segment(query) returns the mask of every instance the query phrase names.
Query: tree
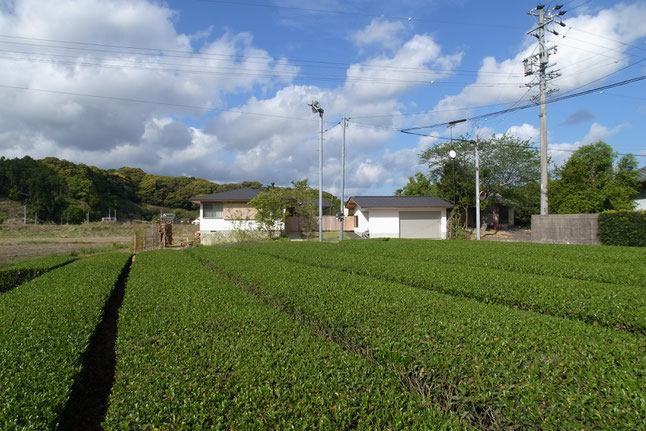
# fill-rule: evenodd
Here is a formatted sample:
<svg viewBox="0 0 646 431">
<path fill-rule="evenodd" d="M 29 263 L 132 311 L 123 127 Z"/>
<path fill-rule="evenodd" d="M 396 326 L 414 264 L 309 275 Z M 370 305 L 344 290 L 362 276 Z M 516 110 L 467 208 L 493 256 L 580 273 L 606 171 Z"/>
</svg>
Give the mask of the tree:
<svg viewBox="0 0 646 431">
<path fill-rule="evenodd" d="M 576 150 L 564 165 L 556 170 L 557 179 L 551 183 L 548 189 L 550 212 L 563 214 L 568 213 L 596 213 L 608 210 L 619 210 L 632 209 L 634 205 L 632 201 L 639 194 L 639 173 L 637 169 L 637 163 L 633 155 L 629 154 L 621 158 L 615 168 L 615 160 L 617 155 L 609 145 L 599 140 L 597 143 L 583 146 Z"/>
<path fill-rule="evenodd" d="M 284 222 L 285 211 L 288 201 L 283 190 L 271 188 L 268 191 L 259 193 L 255 198 L 249 201 L 249 205 L 257 209 L 255 219 L 258 223 L 261 229 L 266 232 L 271 239 L 278 228 L 279 223 Z"/>
<path fill-rule="evenodd" d="M 432 183 L 429 179 L 420 172 L 416 172 L 414 176 L 409 177 L 409 182 L 401 189 L 396 190 L 395 195 L 398 196 L 421 196 L 438 195 L 438 190 L 437 185 Z"/>
<path fill-rule="evenodd" d="M 515 208 L 517 220 L 529 219 L 530 215 L 539 210 L 540 196 L 535 192 L 540 175 L 540 160 L 539 151 L 533 147 L 529 140 L 525 140 L 506 134 L 479 142 L 480 174 L 480 189 L 486 192 L 489 197 L 480 203 L 483 210 L 500 200 L 508 206 Z M 429 166 L 429 181 L 437 187 L 437 194 L 442 198 L 455 203 L 456 207 L 466 215 L 469 208 L 475 207 L 475 165 L 474 142 L 462 138 L 451 142 L 446 142 L 429 148 L 420 155 L 421 162 Z M 453 161 L 449 156 L 450 150 L 456 150 L 457 156 Z"/>
</svg>

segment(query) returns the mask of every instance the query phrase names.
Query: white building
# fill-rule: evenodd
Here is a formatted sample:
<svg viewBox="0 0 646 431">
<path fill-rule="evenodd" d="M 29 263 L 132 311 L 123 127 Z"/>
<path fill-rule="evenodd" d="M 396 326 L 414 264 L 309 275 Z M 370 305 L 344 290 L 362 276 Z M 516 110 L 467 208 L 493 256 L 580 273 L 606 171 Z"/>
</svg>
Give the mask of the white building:
<svg viewBox="0 0 646 431">
<path fill-rule="evenodd" d="M 353 211 L 357 218 L 357 226 L 354 233 L 360 234 L 367 230 L 371 238 L 385 237 L 398 238 L 447 239 L 447 209 L 452 208 L 454 204 L 432 196 L 355 196 L 349 198 L 345 207 Z"/>
<path fill-rule="evenodd" d="M 636 209 L 641 210 L 646 210 L 646 166 L 640 169 L 640 174 L 641 188 L 640 193 L 638 197 L 635 202 L 636 204 Z"/>
<path fill-rule="evenodd" d="M 204 195 L 191 198 L 188 200 L 200 204 L 200 215 L 199 219 L 201 244 L 210 244 L 214 237 L 222 235 L 237 229 L 250 230 L 254 230 L 258 228 L 258 224 L 255 220 L 255 216 L 257 212 L 256 208 L 249 206 L 248 202 L 259 194 L 262 190 L 247 188 L 243 188 L 224 192 Z"/>
</svg>

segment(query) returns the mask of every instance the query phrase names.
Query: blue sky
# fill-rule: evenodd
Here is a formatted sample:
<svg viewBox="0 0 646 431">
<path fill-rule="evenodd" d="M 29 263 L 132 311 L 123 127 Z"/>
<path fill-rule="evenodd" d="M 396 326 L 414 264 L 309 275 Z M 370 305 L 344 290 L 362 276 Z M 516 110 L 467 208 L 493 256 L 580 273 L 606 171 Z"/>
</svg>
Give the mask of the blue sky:
<svg viewBox="0 0 646 431">
<path fill-rule="evenodd" d="M 526 12 L 537 6 L 534 2 L 400 1 L 190 0 L 186 1 L 0 0 L 0 156 L 58 157 L 106 168 L 134 166 L 156 174 L 197 176 L 220 182 L 256 181 L 286 185 L 292 180 L 307 178 L 316 186 L 318 177 L 318 119 L 306 104 L 317 99 L 325 110 L 324 188 L 338 194 L 340 189 L 340 118 L 351 117 L 347 135 L 346 194 L 391 194 L 424 166 L 418 164 L 418 153 L 451 135 L 446 126 L 419 130 L 428 137 L 405 135 L 398 130 L 477 116 L 528 103 L 537 90 L 524 86 L 532 79 L 523 75 L 522 59 L 536 52 L 536 40 L 526 34 L 536 20 Z M 556 24 L 547 44 L 559 48 L 550 59 L 562 75 L 551 83 L 557 97 L 646 75 L 646 2 L 564 0 L 564 27 Z M 646 79 L 638 82 L 547 105 L 548 143 L 555 166 L 563 163 L 578 146 L 604 140 L 620 153 L 635 153 L 641 166 L 645 165 Z M 539 144 L 538 107 L 461 123 L 452 131 L 455 137 L 476 131 L 483 138 L 506 132 Z"/>
</svg>

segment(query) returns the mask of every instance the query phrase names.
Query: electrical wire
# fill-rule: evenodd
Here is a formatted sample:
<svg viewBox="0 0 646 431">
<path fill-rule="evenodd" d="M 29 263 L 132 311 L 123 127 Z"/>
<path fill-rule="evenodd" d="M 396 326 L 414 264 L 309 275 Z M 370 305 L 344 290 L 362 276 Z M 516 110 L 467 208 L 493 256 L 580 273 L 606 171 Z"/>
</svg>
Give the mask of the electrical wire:
<svg viewBox="0 0 646 431">
<path fill-rule="evenodd" d="M 15 86 L 0 84 L 0 88 L 28 91 L 49 93 L 54 94 L 75 96 L 109 100 L 166 106 L 199 110 L 209 112 L 224 112 L 235 113 L 243 115 L 249 115 L 262 117 L 288 119 L 292 120 L 313 122 L 315 120 L 311 118 L 302 118 L 269 114 L 249 112 L 240 110 L 216 108 L 204 106 L 193 105 L 173 103 L 121 97 L 100 95 L 65 91 L 50 90 L 37 88 Z"/>
<path fill-rule="evenodd" d="M 552 98 L 547 100 L 546 103 L 552 103 L 577 97 L 608 89 L 630 84 L 636 82 L 641 81 L 646 79 L 646 75 L 638 77 L 591 89 L 575 93 Z M 538 106 L 540 102 L 533 102 L 533 103 L 484 114 L 466 118 L 466 121 L 472 121 L 516 111 Z M 421 136 L 425 136 L 427 135 L 414 132 L 414 130 L 431 129 L 441 126 L 445 126 L 455 121 L 450 121 L 448 122 L 443 122 L 430 125 L 401 129 L 400 132 L 407 134 L 411 134 Z"/>
<path fill-rule="evenodd" d="M 361 16 L 371 18 L 377 18 L 411 22 L 416 21 L 429 22 L 454 25 L 461 25 L 471 27 L 484 27 L 514 29 L 521 29 L 519 27 L 495 24 L 488 24 L 480 22 L 464 22 L 434 19 L 421 17 L 403 16 L 388 15 L 355 11 L 339 10 L 312 8 L 256 3 L 225 0 L 199 0 L 206 3 L 214 3 L 231 5 L 236 6 L 241 6 L 303 11 L 314 13 L 331 14 L 347 16 Z"/>
<path fill-rule="evenodd" d="M 71 46 L 31 43 L 0 40 L 1 43 L 23 46 L 28 46 L 69 50 L 98 52 L 115 54 L 152 56 L 158 58 L 166 57 L 188 59 L 215 59 L 230 58 L 243 60 L 250 64 L 265 64 L 269 61 L 278 61 L 307 64 L 308 67 L 342 69 L 346 70 L 349 66 L 361 67 L 365 70 L 380 70 L 399 71 L 411 73 L 416 72 L 423 73 L 436 72 L 453 73 L 476 76 L 482 73 L 495 76 L 505 75 L 505 73 L 493 72 L 481 72 L 477 70 L 436 68 L 404 66 L 395 66 L 382 64 L 336 62 L 290 58 L 276 58 L 269 56 L 258 56 L 216 53 L 209 53 L 180 50 L 95 43 L 29 37 L 0 34 L 0 38 L 5 38 L 15 40 L 26 40 L 73 45 Z M 124 50 L 133 50 L 138 52 L 124 51 Z M 48 53 L 52 56 L 57 54 Z"/>
</svg>

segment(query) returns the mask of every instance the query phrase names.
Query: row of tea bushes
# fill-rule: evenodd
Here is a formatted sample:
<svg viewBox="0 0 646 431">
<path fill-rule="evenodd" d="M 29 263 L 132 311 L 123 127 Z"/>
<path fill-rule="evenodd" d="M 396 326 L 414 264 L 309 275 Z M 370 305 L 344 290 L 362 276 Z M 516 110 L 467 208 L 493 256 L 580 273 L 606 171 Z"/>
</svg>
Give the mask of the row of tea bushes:
<svg viewBox="0 0 646 431">
<path fill-rule="evenodd" d="M 87 348 L 95 328 L 101 319 L 103 307 L 129 258 L 128 254 L 116 253 L 85 258 L 45 274 L 12 291 L 5 293 L 0 300 L 0 429 L 55 429 L 59 423 L 60 416 L 68 399 L 75 376 L 80 372 L 83 355 Z"/>
<path fill-rule="evenodd" d="M 413 257 L 418 261 L 465 265 L 482 268 L 497 269 L 529 274 L 543 275 L 605 283 L 646 286 L 646 249 L 616 248 L 611 249 L 607 247 L 519 243 L 506 243 L 463 241 L 429 241 L 393 240 L 385 241 L 376 239 L 368 241 L 346 241 L 338 245 L 348 252 L 361 253 L 374 249 L 387 256 L 405 259 Z"/>
<path fill-rule="evenodd" d="M 387 242 L 373 242 L 361 253 L 339 253 L 340 248 L 329 245 L 322 247 L 317 243 L 247 245 L 245 249 L 299 262 L 411 285 L 453 295 L 471 298 L 487 303 L 495 303 L 545 314 L 581 320 L 591 324 L 598 324 L 642 334 L 646 334 L 646 297 L 643 286 L 617 285 L 475 267 L 467 264 L 452 264 L 435 261 L 424 261 L 422 252 L 410 252 L 409 258 L 394 258 L 386 256 L 389 246 Z"/>
<path fill-rule="evenodd" d="M 47 272 L 76 260 L 76 257 L 56 255 L 52 255 L 44 257 L 22 261 L 0 269 L 0 293 L 6 292 L 26 282 Z"/>
<path fill-rule="evenodd" d="M 330 339 L 339 340 L 400 376 L 403 381 L 430 400 L 480 428 L 487 429 L 643 429 L 646 425 L 643 379 L 646 366 L 646 341 L 642 336 L 584 324 L 580 322 L 484 303 L 391 282 L 295 263 L 230 247 L 197 249 L 193 254 L 208 261 L 210 265 L 267 301 L 279 304 L 295 318 L 328 334 Z"/>
<path fill-rule="evenodd" d="M 466 429 L 450 414 L 443 413 L 400 385 L 398 377 L 320 337 L 304 326 L 209 270 L 186 254 L 175 251 L 157 251 L 138 255 L 131 271 L 120 315 L 116 346 L 117 364 L 115 381 L 110 399 L 110 405 L 103 427 L 107 429 L 440 429 Z"/>
</svg>

